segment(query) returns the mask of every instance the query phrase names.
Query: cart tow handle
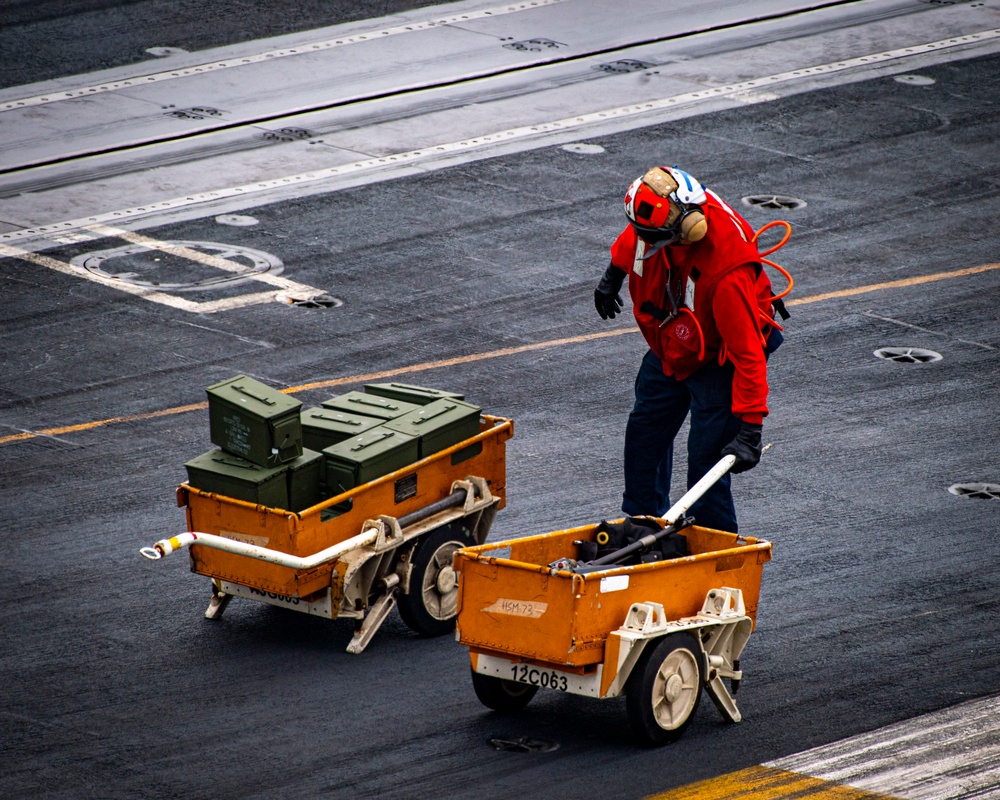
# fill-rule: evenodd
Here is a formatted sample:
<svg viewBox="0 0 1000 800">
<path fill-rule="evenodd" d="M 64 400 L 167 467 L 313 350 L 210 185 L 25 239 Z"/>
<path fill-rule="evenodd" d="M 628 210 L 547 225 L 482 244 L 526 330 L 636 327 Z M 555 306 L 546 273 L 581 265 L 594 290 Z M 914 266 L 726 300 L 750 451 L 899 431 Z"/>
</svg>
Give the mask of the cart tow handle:
<svg viewBox="0 0 1000 800">
<path fill-rule="evenodd" d="M 692 506 L 721 478 L 732 468 L 736 461 L 736 455 L 727 455 L 722 458 L 691 488 L 666 512 L 663 519 L 670 526 L 675 525 Z"/>
<path fill-rule="evenodd" d="M 152 546 L 140 548 L 139 553 L 149 560 L 158 560 L 172 553 L 196 543 L 210 548 L 244 556 L 298 570 L 307 570 L 341 557 L 350 551 L 376 543 L 381 533 L 381 527 L 377 521 L 368 521 L 361 533 L 309 556 L 302 557 L 220 536 L 201 532 L 187 532 L 155 542 Z M 404 528 L 445 509 L 464 504 L 468 493 L 465 489 L 458 488 L 446 498 L 417 511 L 399 518 L 400 528 Z"/>
<path fill-rule="evenodd" d="M 682 517 L 702 496 L 713 485 L 732 468 L 736 461 L 736 455 L 727 455 L 722 458 L 666 512 L 663 518 L 668 525 L 675 525 Z M 761 449 L 761 456 L 771 449 L 773 443 L 768 443 Z"/>
<path fill-rule="evenodd" d="M 379 527 L 372 527 L 349 539 L 306 557 L 301 557 L 219 536 L 201 532 L 186 532 L 179 535 L 158 541 L 150 547 L 140 548 L 140 554 L 149 559 L 156 560 L 196 543 L 210 548 L 244 556 L 298 570 L 310 569 L 330 560 L 343 556 L 347 552 L 374 543 L 379 535 Z"/>
<path fill-rule="evenodd" d="M 704 493 L 732 468 L 736 460 L 736 455 L 727 455 L 722 458 L 690 489 L 668 510 L 663 519 L 667 524 L 663 529 L 643 537 L 620 549 L 587 563 L 588 568 L 614 565 L 637 552 L 646 550 L 655 542 L 694 523 L 694 517 L 683 516 L 701 498 Z M 762 448 L 762 454 L 771 448 L 771 443 Z"/>
<path fill-rule="evenodd" d="M 657 541 L 694 523 L 694 517 L 684 516 L 687 510 L 717 481 L 732 467 L 736 459 L 735 455 L 726 455 L 668 510 L 663 519 L 667 524 L 661 529 L 640 538 L 621 548 L 582 565 L 588 572 L 592 569 L 617 565 L 633 554 L 647 550 Z"/>
</svg>

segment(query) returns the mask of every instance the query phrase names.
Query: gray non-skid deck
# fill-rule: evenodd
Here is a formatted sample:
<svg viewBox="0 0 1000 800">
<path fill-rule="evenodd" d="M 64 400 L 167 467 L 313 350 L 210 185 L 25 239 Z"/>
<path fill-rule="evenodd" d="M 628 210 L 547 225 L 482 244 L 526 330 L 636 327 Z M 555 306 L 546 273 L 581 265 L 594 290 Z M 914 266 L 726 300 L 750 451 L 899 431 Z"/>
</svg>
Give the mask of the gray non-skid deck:
<svg viewBox="0 0 1000 800">
<path fill-rule="evenodd" d="M 949 51 L 773 89 L 774 98 L 726 99 L 656 118 L 591 128 L 348 178 L 127 218 L 117 228 L 239 261 L 240 247 L 266 254 L 273 274 L 336 299 L 332 308 L 309 308 L 271 301 L 222 308 L 222 301 L 281 287 L 251 281 L 213 290 L 191 286 L 218 273 L 217 264 L 154 250 L 108 253 L 90 269 L 130 280 L 188 285 L 161 294 L 221 309 L 201 314 L 88 279 L 74 261 L 130 244 L 79 225 L 54 238 L 42 231 L 1 242 L 21 255 L 0 259 L 0 505 L 3 650 L 0 654 L 0 794 L 12 797 L 476 797 L 639 797 L 783 756 L 997 691 L 997 502 L 949 493 L 953 484 L 1000 483 L 997 388 L 1000 380 L 997 55 L 958 45 Z M 795 276 L 785 345 L 771 358 L 771 410 L 763 434 L 774 445 L 758 468 L 734 479 L 742 532 L 774 541 L 774 559 L 765 569 L 758 627 L 744 654 L 740 725 L 726 725 L 707 702 L 679 742 L 654 752 L 634 746 L 622 704 L 541 692 L 519 718 L 492 715 L 473 696 L 466 652 L 450 639 L 418 639 L 394 616 L 358 658 L 344 654 L 352 626 L 235 600 L 221 621 L 207 622 L 208 580 L 190 573 L 184 556 L 149 563 L 137 549 L 185 528 L 173 495 L 186 461 L 210 448 L 205 400 L 205 386 L 247 373 L 312 404 L 378 377 L 461 391 L 486 411 L 516 420 L 508 451 L 508 503 L 492 527 L 496 539 L 569 527 L 619 515 L 623 430 L 643 344 L 628 315 L 603 323 L 593 310 L 592 293 L 620 225 L 623 190 L 651 163 L 678 163 L 736 205 L 756 227 L 781 217 L 793 225 L 793 239 L 773 257 Z M 851 55 L 836 43 L 871 42 L 871 53 L 945 38 L 947 26 L 922 13 L 910 26 L 899 15 L 811 38 L 791 29 L 742 60 L 731 30 L 700 46 L 705 74 L 681 57 L 664 64 L 666 96 L 782 72 L 797 49 L 809 63 L 832 64 Z M 4 234 L 136 207 L 138 176 L 125 170 L 94 185 L 52 187 L 50 217 L 42 194 L 0 198 Z M 202 172 L 200 191 L 241 185 L 240 158 L 270 180 L 298 173 L 310 145 L 298 142 L 153 170 L 145 176 L 151 201 L 186 197 L 185 176 Z M 503 105 L 467 109 L 470 127 L 446 136 L 460 109 L 442 109 L 444 128 L 420 116 L 407 128 L 408 98 L 383 107 L 392 118 L 350 157 L 353 164 L 390 145 L 401 151 L 461 140 Z M 990 2 L 934 10 L 965 32 L 997 29 L 997 4 Z M 496 131 L 575 113 L 534 93 L 519 106 L 518 117 L 493 119 Z M 559 743 L 549 754 L 498 753 L 488 740 L 522 735 Z M 872 354 L 889 346 L 940 353 L 933 363 L 899 363 Z M 777 211 L 740 202 L 760 193 L 798 198 L 804 206 Z M 333 167 L 354 145 L 332 145 L 320 162 Z M 555 38 L 556 22 L 510 35 Z M 611 78 L 637 91 L 643 72 Z M 331 121 L 331 142 L 353 134 Z"/>
</svg>

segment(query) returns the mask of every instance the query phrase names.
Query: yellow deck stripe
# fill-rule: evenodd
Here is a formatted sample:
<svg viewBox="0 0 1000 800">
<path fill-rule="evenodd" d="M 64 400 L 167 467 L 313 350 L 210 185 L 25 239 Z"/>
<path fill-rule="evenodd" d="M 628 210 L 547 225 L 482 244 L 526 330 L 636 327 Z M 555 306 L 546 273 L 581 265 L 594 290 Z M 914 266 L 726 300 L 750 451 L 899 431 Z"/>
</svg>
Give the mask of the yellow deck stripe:
<svg viewBox="0 0 1000 800">
<path fill-rule="evenodd" d="M 1000 269 L 1000 263 L 992 263 L 948 272 L 944 272 L 923 276 L 919 276 L 842 290 L 789 300 L 786 305 L 800 305 L 853 296 L 886 289 L 903 288 L 946 279 L 978 274 L 994 270 Z"/>
<path fill-rule="evenodd" d="M 666 792 L 650 796 L 645 800 L 894 800 L 891 796 L 873 793 L 832 783 L 819 779 L 770 767 L 756 766 Z"/>
<path fill-rule="evenodd" d="M 302 391 L 367 382 L 446 367 L 465 364 L 620 335 L 638 332 L 638 327 L 633 326 L 572 337 L 562 338 L 435 361 L 425 362 L 384 371 L 349 376 L 285 388 L 283 392 L 293 394 Z M 801 305 L 889 289 L 901 288 L 948 279 L 969 276 L 1000 269 L 1000 262 L 973 267 L 858 287 L 788 300 L 786 305 Z M 140 421 L 207 408 L 207 402 L 203 402 L 149 412 L 15 434 L 0 437 L 0 445 L 46 436 L 54 436 L 83 431 L 114 424 Z"/>
</svg>

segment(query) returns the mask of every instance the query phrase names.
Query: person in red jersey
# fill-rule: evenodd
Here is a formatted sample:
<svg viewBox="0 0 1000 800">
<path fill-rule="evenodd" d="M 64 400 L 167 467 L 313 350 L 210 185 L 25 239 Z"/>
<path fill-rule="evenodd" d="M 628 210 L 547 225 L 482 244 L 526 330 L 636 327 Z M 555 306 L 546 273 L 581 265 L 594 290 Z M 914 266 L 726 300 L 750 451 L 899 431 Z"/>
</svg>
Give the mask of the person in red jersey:
<svg viewBox="0 0 1000 800">
<path fill-rule="evenodd" d="M 773 315 L 771 284 L 764 271 L 751 226 L 721 198 L 678 167 L 657 166 L 633 182 L 625 195 L 627 225 L 611 246 L 611 261 L 595 292 L 595 306 L 602 319 L 614 318 L 623 308 L 620 291 L 626 277 L 635 317 L 648 346 L 635 380 L 635 402 L 627 422 L 625 438 L 623 512 L 631 516 L 646 515 L 662 517 L 669 508 L 674 441 L 687 415 L 691 415 L 688 443 L 688 487 L 693 486 L 724 454 L 736 455 L 735 465 L 689 510 L 700 525 L 733 532 L 738 530 L 730 475 L 753 468 L 760 459 L 763 420 L 768 413 L 767 356 L 779 346 L 783 337 Z"/>
</svg>

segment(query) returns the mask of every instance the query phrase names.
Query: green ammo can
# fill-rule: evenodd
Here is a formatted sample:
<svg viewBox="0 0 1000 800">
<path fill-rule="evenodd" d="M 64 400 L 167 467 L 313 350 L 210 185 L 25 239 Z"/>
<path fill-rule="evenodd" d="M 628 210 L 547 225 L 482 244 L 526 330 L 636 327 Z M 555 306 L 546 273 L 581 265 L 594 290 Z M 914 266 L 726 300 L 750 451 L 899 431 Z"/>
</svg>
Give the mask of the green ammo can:
<svg viewBox="0 0 1000 800">
<path fill-rule="evenodd" d="M 263 467 L 219 449 L 214 449 L 186 463 L 189 485 L 200 490 L 274 508 L 287 509 L 289 505 L 286 469 L 284 465 L 276 467 Z"/>
<path fill-rule="evenodd" d="M 364 389 L 366 393 L 420 405 L 425 405 L 435 400 L 444 399 L 464 400 L 464 395 L 441 390 L 400 383 L 388 383 L 384 384 L 365 384 Z"/>
<path fill-rule="evenodd" d="M 210 436 L 212 443 L 231 453 L 261 466 L 278 466 L 302 455 L 302 436 L 300 414 L 302 402 L 245 375 L 240 375 L 207 387 L 209 408 Z"/>
<path fill-rule="evenodd" d="M 331 445 L 352 437 L 380 424 L 382 420 L 378 418 L 318 407 L 305 409 L 301 413 L 301 419 L 304 448 L 320 451 Z"/>
<path fill-rule="evenodd" d="M 384 427 L 419 437 L 419 457 L 423 458 L 476 435 L 480 432 L 479 422 L 482 408 L 454 399 L 439 399 L 405 415 L 384 423 Z"/>
<path fill-rule="evenodd" d="M 323 449 L 326 460 L 326 492 L 331 497 L 404 467 L 419 460 L 418 438 L 405 433 L 388 429 L 382 424 L 354 437 Z"/>
<path fill-rule="evenodd" d="M 325 458 L 323 454 L 312 449 L 304 448 L 302 455 L 286 465 L 289 504 L 288 510 L 298 512 L 309 508 L 323 500 L 323 487 L 325 471 Z"/>
<path fill-rule="evenodd" d="M 321 403 L 323 408 L 374 417 L 381 421 L 392 419 L 417 409 L 418 405 L 358 391 L 353 391 L 329 399 Z"/>
</svg>

